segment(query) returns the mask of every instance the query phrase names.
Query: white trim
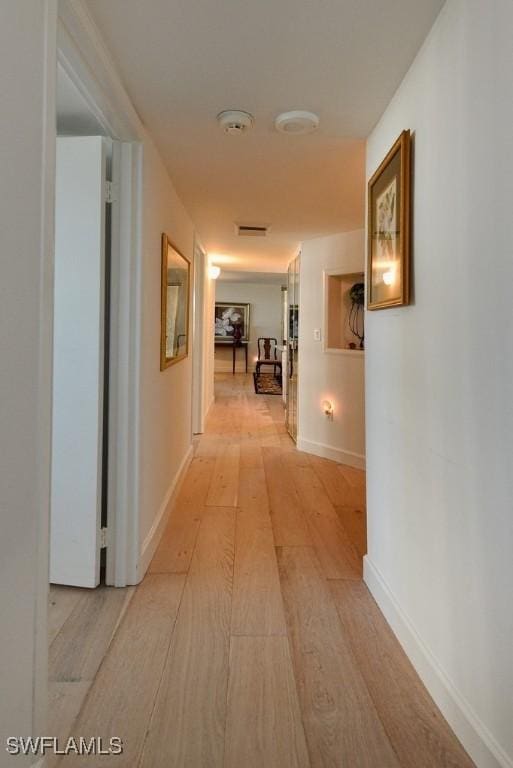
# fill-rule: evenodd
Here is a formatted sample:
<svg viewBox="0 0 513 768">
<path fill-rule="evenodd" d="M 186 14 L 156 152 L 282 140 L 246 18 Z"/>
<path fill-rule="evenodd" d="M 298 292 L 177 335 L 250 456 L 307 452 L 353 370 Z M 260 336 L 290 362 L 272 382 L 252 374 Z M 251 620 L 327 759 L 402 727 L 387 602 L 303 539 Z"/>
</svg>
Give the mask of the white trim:
<svg viewBox="0 0 513 768">
<path fill-rule="evenodd" d="M 77 87 L 110 137 L 126 141 L 142 139 L 144 132 L 142 122 L 136 112 L 121 82 L 112 59 L 87 8 L 82 0 L 60 0 L 59 5 L 58 36 L 58 61 Z"/>
<path fill-rule="evenodd" d="M 191 434 L 201 434 L 204 430 L 204 416 L 203 409 L 205 368 L 204 363 L 205 354 L 204 349 L 205 303 L 205 287 L 207 263 L 207 256 L 195 234 L 194 251 L 193 290 L 193 311 L 192 332 L 193 336 L 192 351 L 192 407 L 191 411 L 192 421 Z"/>
<path fill-rule="evenodd" d="M 142 545 L 137 571 L 137 584 L 141 581 L 145 574 L 154 555 L 168 520 L 169 516 L 174 505 L 182 483 L 193 457 L 193 446 L 191 445 L 186 453 L 176 474 L 166 493 L 163 501 L 155 517 L 153 524 Z"/>
<path fill-rule="evenodd" d="M 137 576 L 139 507 L 138 502 L 139 411 L 140 307 L 141 262 L 140 253 L 141 170 L 141 146 L 134 142 L 118 143 L 118 165 L 120 197 L 118 208 L 117 245 L 112 247 L 111 344 L 110 434 L 111 442 L 109 469 L 109 538 L 107 552 L 107 583 L 120 587 L 136 583 Z M 113 220 L 113 235 L 117 233 Z M 116 162 L 112 165 L 116 172 Z"/>
<path fill-rule="evenodd" d="M 206 421 L 215 402 L 215 395 L 212 395 L 211 399 L 206 408 L 204 419 L 206 423 Z"/>
<path fill-rule="evenodd" d="M 232 374 L 233 370 L 233 363 L 232 359 L 228 360 L 223 360 L 215 359 L 215 368 L 214 373 L 228 373 Z M 235 373 L 241 374 L 245 374 L 246 371 L 245 366 L 245 359 L 239 356 L 236 360 Z M 248 375 L 253 373 L 255 369 L 254 365 L 248 358 Z"/>
<path fill-rule="evenodd" d="M 297 444 L 297 449 L 304 452 L 312 454 L 360 469 L 364 470 L 366 466 L 366 461 L 365 456 L 359 454 L 334 447 L 326 444 L 308 440 L 298 435 Z"/>
<path fill-rule="evenodd" d="M 56 137 L 55 125 L 56 93 L 55 75 L 56 63 L 57 0 L 45 0 L 44 21 L 44 70 L 40 78 L 43 91 L 41 153 L 41 211 L 39 252 L 38 256 L 39 286 L 38 358 L 36 362 L 37 390 L 37 443 L 38 469 L 35 481 L 37 541 L 35 553 L 34 585 L 33 646 L 32 712 L 31 717 L 33 733 L 41 732 L 46 725 L 48 682 L 48 636 L 47 629 L 48 607 L 50 511 L 53 351 L 54 281 L 55 241 L 54 236 L 55 214 L 55 183 Z"/>
<path fill-rule="evenodd" d="M 364 359 L 365 350 L 357 349 L 332 348 L 325 348 L 323 351 L 327 354 L 331 354 L 351 356 L 360 357 L 363 361 Z"/>
<path fill-rule="evenodd" d="M 364 559 L 364 580 L 382 612 L 433 699 L 470 756 L 479 768 L 513 768 L 513 761 L 505 752 L 454 684 L 425 643 L 403 610 L 377 567 L 367 555 Z"/>
</svg>

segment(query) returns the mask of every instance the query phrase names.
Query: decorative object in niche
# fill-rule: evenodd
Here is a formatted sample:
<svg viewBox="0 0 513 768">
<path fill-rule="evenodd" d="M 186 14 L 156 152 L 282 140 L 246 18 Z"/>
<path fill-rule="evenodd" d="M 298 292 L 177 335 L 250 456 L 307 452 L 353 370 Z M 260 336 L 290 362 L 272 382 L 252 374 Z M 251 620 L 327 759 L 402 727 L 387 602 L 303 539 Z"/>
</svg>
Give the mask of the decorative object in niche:
<svg viewBox="0 0 513 768">
<path fill-rule="evenodd" d="M 364 313 L 363 309 L 364 301 L 364 282 L 358 282 L 353 285 L 349 291 L 349 296 L 351 300 L 351 306 L 348 318 L 349 327 L 353 335 L 360 340 L 359 348 L 364 349 Z M 353 341 L 353 348 L 355 345 Z"/>
<path fill-rule="evenodd" d="M 160 367 L 161 371 L 186 357 L 188 352 L 189 303 L 190 285 L 190 263 L 172 243 L 168 236 L 164 233 L 162 237 L 161 276 L 161 344 Z"/>
<path fill-rule="evenodd" d="M 325 270 L 324 275 L 324 311 L 325 331 L 324 335 L 325 351 L 355 350 L 358 345 L 359 350 L 363 352 L 364 326 L 364 276 L 362 272 L 342 273 L 337 270 Z"/>
<path fill-rule="evenodd" d="M 243 341 L 249 341 L 250 323 L 250 303 L 228 303 L 216 302 L 215 307 L 215 340 L 219 342 L 223 341 L 239 343 Z"/>
<path fill-rule="evenodd" d="M 410 199 L 411 195 L 410 172 L 411 143 L 409 130 L 404 130 L 368 183 L 368 259 L 367 282 L 367 309 L 372 310 L 409 304 Z"/>
</svg>

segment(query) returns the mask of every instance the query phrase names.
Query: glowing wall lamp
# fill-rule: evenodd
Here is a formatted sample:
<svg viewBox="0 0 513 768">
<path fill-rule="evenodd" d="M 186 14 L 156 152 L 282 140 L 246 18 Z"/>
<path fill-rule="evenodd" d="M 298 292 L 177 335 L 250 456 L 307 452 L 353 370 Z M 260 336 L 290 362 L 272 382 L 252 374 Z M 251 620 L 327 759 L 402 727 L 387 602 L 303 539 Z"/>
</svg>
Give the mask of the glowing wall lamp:
<svg viewBox="0 0 513 768">
<path fill-rule="evenodd" d="M 213 265 L 209 265 L 208 272 L 210 278 L 214 280 L 216 280 L 219 276 L 221 272 L 221 268 L 219 266 L 215 265 L 211 264 Z"/>
<path fill-rule="evenodd" d="M 324 400 L 322 403 L 322 408 L 325 415 L 328 419 L 333 419 L 333 416 L 334 410 L 332 402 L 328 400 Z"/>
</svg>

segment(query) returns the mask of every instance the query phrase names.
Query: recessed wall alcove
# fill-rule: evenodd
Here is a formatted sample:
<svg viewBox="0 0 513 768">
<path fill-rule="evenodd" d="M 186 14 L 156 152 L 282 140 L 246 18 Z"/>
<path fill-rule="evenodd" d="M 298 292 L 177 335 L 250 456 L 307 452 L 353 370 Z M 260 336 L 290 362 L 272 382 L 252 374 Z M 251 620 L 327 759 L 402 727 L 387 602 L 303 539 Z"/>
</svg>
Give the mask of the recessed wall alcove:
<svg viewBox="0 0 513 768">
<path fill-rule="evenodd" d="M 350 290 L 356 283 L 364 283 L 364 274 L 360 272 L 343 273 L 335 270 L 324 272 L 324 303 L 325 321 L 324 348 L 326 352 L 341 352 L 355 354 L 362 354 L 364 350 L 360 346 L 361 339 L 353 332 L 350 322 L 351 318 L 352 300 L 350 296 Z M 357 321 L 357 328 L 353 323 L 353 327 L 362 336 L 364 329 L 364 314 L 362 306 Z M 351 348 L 352 343 L 356 346 Z"/>
</svg>

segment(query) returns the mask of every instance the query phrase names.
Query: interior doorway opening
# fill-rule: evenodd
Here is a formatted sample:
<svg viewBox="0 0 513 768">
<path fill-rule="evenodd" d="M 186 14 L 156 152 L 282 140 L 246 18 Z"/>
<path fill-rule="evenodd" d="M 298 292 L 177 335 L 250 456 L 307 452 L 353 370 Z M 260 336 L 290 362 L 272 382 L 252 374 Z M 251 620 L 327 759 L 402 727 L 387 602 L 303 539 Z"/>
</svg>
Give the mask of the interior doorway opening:
<svg viewBox="0 0 513 768">
<path fill-rule="evenodd" d="M 79 55 L 70 49 L 62 58 L 60 48 L 57 78 L 57 150 L 55 224 L 56 239 L 54 281 L 54 343 L 50 573 L 50 582 L 93 588 L 101 583 L 123 586 L 137 581 L 138 546 L 137 541 L 138 382 L 139 226 L 141 149 L 138 141 L 112 113 L 105 117 L 106 105 L 100 106 L 103 96 L 92 81 L 86 83 Z"/>
</svg>

